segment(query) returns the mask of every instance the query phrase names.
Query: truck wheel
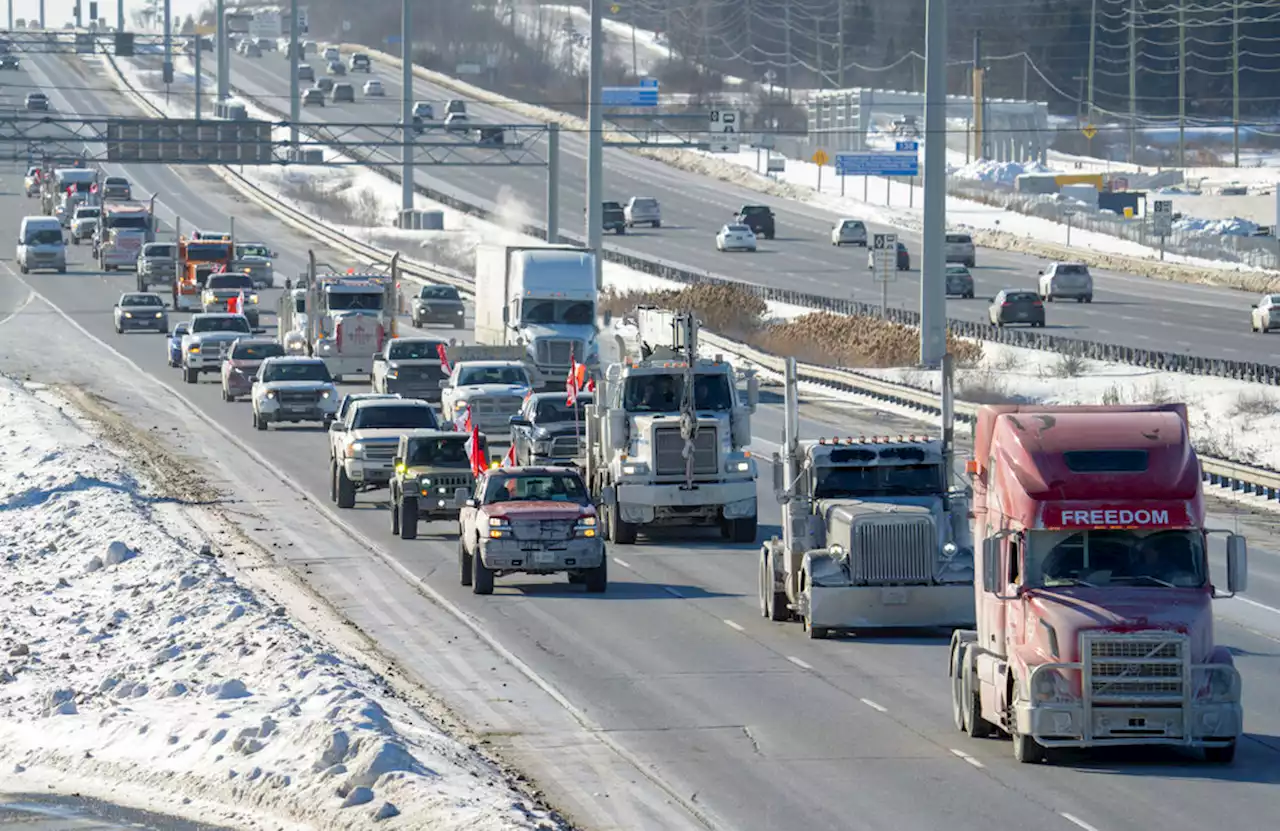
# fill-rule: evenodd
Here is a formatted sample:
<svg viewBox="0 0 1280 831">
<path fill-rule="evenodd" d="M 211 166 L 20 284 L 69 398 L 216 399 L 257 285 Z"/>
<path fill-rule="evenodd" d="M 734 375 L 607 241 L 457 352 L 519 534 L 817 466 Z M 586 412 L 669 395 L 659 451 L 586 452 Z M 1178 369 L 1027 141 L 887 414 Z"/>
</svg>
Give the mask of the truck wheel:
<svg viewBox="0 0 1280 831">
<path fill-rule="evenodd" d="M 1036 764 L 1042 763 L 1046 760 L 1045 748 L 1029 736 L 1013 733 L 1011 737 L 1013 745 L 1013 752 L 1015 760 L 1021 763 Z"/>
<path fill-rule="evenodd" d="M 416 539 L 418 527 L 418 499 L 413 497 L 402 497 L 397 510 L 400 539 L 408 540 Z"/>
<path fill-rule="evenodd" d="M 184 381 L 189 384 L 195 384 L 198 380 L 198 374 L 196 370 L 189 368 L 184 368 Z"/>
<path fill-rule="evenodd" d="M 253 420 L 255 428 L 260 431 L 266 431 L 268 428 L 268 423 L 263 416 L 258 413 L 254 413 Z"/>
<path fill-rule="evenodd" d="M 807 608 L 802 618 L 804 631 L 809 639 L 827 639 L 830 630 L 826 627 L 814 626 L 809 612 Z M 807 573 L 803 575 L 802 584 L 808 597 L 812 598 L 812 584 L 811 579 Z"/>
<path fill-rule="evenodd" d="M 1231 740 L 1227 745 L 1218 747 L 1208 747 L 1204 748 L 1204 753 L 1206 762 L 1225 765 L 1233 763 L 1236 749 L 1236 740 Z"/>
<path fill-rule="evenodd" d="M 758 529 L 758 519 L 756 515 L 751 517 L 735 519 L 730 521 L 731 538 L 733 543 L 755 543 Z"/>
<path fill-rule="evenodd" d="M 472 586 L 473 571 L 472 556 L 466 552 L 465 545 L 460 534 L 458 542 L 458 559 L 460 570 L 460 581 L 462 586 Z"/>
<path fill-rule="evenodd" d="M 400 535 L 400 516 L 399 507 L 393 493 L 392 498 L 388 504 L 391 521 L 391 532 L 394 537 Z"/>
<path fill-rule="evenodd" d="M 761 609 L 763 617 L 776 622 L 784 622 L 790 620 L 791 616 L 785 591 L 781 592 L 777 591 L 774 582 L 775 567 L 773 554 L 768 545 L 761 547 L 761 562 L 759 578 Z"/>
<path fill-rule="evenodd" d="M 330 500 L 336 504 L 337 500 L 337 464 L 335 459 L 331 458 L 330 469 Z"/>
<path fill-rule="evenodd" d="M 586 577 L 584 572 L 573 571 L 575 572 L 569 572 L 568 577 L 568 582 L 571 584 L 584 584 L 586 581 Z"/>
<path fill-rule="evenodd" d="M 636 525 L 620 519 L 620 510 L 616 504 L 608 508 L 609 522 L 609 540 L 621 545 L 630 545 L 636 542 Z"/>
<path fill-rule="evenodd" d="M 340 465 L 337 468 L 336 501 L 339 508 L 346 509 L 353 508 L 355 503 L 356 495 L 355 485 L 345 472 L 345 467 Z"/>
<path fill-rule="evenodd" d="M 478 550 L 475 554 L 471 556 L 472 572 L 472 584 L 473 594 L 480 595 L 491 595 L 494 587 L 494 572 L 484 565 L 481 555 Z"/>
<path fill-rule="evenodd" d="M 465 326 L 465 320 L 456 320 L 454 323 L 454 329 L 463 329 Z"/>
<path fill-rule="evenodd" d="M 584 574 L 584 582 L 587 593 L 604 593 L 607 591 L 608 577 L 608 557 L 606 551 L 600 565 L 596 567 L 586 570 Z"/>
<path fill-rule="evenodd" d="M 972 643 L 962 645 L 960 652 L 960 662 L 958 680 L 960 685 L 959 700 L 963 722 L 962 730 L 971 738 L 980 739 L 987 738 L 995 734 L 997 728 L 982 716 L 980 693 L 976 685 L 973 668 L 974 664 L 972 651 L 974 647 Z"/>
</svg>

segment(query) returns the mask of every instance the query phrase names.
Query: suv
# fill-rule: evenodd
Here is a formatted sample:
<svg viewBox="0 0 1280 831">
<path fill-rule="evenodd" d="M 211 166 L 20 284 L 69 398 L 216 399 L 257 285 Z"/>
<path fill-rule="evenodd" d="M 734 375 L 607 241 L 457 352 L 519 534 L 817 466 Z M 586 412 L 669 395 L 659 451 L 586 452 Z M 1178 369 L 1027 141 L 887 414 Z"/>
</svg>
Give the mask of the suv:
<svg viewBox="0 0 1280 831">
<path fill-rule="evenodd" d="M 625 234 L 627 226 L 625 212 L 620 203 L 613 201 L 607 201 L 603 203 L 602 218 L 602 227 L 605 232 L 613 231 L 618 234 Z"/>
<path fill-rule="evenodd" d="M 1068 263 L 1056 262 L 1050 264 L 1048 268 L 1039 272 L 1038 294 L 1042 300 L 1049 302 L 1059 299 L 1074 299 L 1079 302 L 1091 303 L 1093 298 L 1093 283 L 1088 267 L 1082 263 Z"/>
<path fill-rule="evenodd" d="M 405 399 L 359 401 L 349 408 L 343 421 L 333 421 L 330 426 L 331 484 L 331 499 L 342 509 L 354 508 L 357 492 L 388 487 L 394 472 L 394 459 L 401 435 L 415 429 L 441 430 L 434 407 L 425 401 Z"/>
<path fill-rule="evenodd" d="M 866 248 L 868 244 L 868 236 L 866 226 L 861 220 L 853 219 L 842 219 L 837 221 L 831 232 L 831 244 L 835 246 L 854 245 Z"/>
<path fill-rule="evenodd" d="M 371 60 L 369 56 L 363 53 L 356 53 L 351 56 L 349 64 L 351 71 L 362 71 L 367 73 L 371 73 Z"/>
<path fill-rule="evenodd" d="M 390 498 L 391 532 L 404 540 L 416 539 L 419 520 L 457 520 L 474 484 L 471 458 L 467 448 L 470 438 L 469 434 L 453 431 L 417 429 L 408 431 L 400 436 L 394 459 L 394 472 L 389 484 Z"/>
<path fill-rule="evenodd" d="M 964 233 L 948 233 L 945 237 L 945 262 L 950 263 L 960 263 L 971 269 L 975 266 L 975 248 L 971 235 Z"/>
<path fill-rule="evenodd" d="M 315 70 L 310 64 L 299 64 L 297 70 L 297 76 L 299 81 L 315 81 Z"/>
<path fill-rule="evenodd" d="M 634 227 L 641 224 L 646 224 L 658 229 L 661 225 L 660 206 L 658 200 L 652 197 L 637 197 L 631 197 L 624 209 L 626 223 L 627 227 Z"/>
<path fill-rule="evenodd" d="M 773 240 L 775 236 L 775 215 L 769 207 L 761 205 L 745 205 L 739 211 L 735 218 L 737 223 L 746 225 L 758 236 L 762 236 L 766 239 Z"/>
</svg>

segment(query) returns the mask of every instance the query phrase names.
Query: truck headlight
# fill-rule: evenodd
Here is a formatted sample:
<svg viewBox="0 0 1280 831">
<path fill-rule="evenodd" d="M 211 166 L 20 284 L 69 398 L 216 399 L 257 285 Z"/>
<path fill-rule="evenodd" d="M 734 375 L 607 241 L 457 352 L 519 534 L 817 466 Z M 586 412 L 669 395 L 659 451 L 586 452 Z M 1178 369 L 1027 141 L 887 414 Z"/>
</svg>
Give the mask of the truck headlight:
<svg viewBox="0 0 1280 831">
<path fill-rule="evenodd" d="M 345 456 L 348 458 L 353 458 L 362 454 L 364 447 L 363 443 L 356 441 L 347 445 L 345 449 Z"/>
<path fill-rule="evenodd" d="M 1035 673 L 1032 684 L 1032 698 L 1035 703 L 1069 703 L 1075 701 L 1076 697 L 1067 679 L 1058 670 L 1043 670 Z"/>
<path fill-rule="evenodd" d="M 164 316 L 164 312 L 158 312 L 154 315 L 156 319 L 160 319 Z"/>
<path fill-rule="evenodd" d="M 576 537 L 587 538 L 594 538 L 597 532 L 596 529 L 597 522 L 594 516 L 579 517 L 574 529 L 574 533 Z"/>
<path fill-rule="evenodd" d="M 627 462 L 622 464 L 621 471 L 623 476 L 643 476 L 648 474 L 648 467 L 647 463 L 641 462 Z"/>
<path fill-rule="evenodd" d="M 198 353 L 200 349 L 199 345 L 194 344 L 188 347 L 188 352 L 193 354 Z"/>
<path fill-rule="evenodd" d="M 746 473 L 752 470 L 752 461 L 749 453 L 732 454 L 725 463 L 725 471 L 729 473 Z"/>
<path fill-rule="evenodd" d="M 332 392 L 329 390 L 324 390 L 321 395 L 322 399 L 328 399 L 332 397 Z"/>
<path fill-rule="evenodd" d="M 124 317 L 126 318 L 130 318 L 130 320 L 133 316 L 132 312 L 124 312 Z"/>
<path fill-rule="evenodd" d="M 265 398 L 272 400 L 276 399 L 276 393 L 273 391 L 267 391 L 265 394 Z"/>
<path fill-rule="evenodd" d="M 1204 703 L 1225 703 L 1235 701 L 1238 697 L 1232 675 L 1228 672 L 1214 671 L 1202 671 L 1208 676 L 1198 684 L 1196 697 L 1197 701 Z"/>
<path fill-rule="evenodd" d="M 398 370 L 391 370 L 387 372 L 385 377 L 389 379 L 398 379 Z"/>
<path fill-rule="evenodd" d="M 508 538 L 513 534 L 510 525 L 505 519 L 499 518 L 489 518 L 489 539 L 499 539 Z"/>
</svg>

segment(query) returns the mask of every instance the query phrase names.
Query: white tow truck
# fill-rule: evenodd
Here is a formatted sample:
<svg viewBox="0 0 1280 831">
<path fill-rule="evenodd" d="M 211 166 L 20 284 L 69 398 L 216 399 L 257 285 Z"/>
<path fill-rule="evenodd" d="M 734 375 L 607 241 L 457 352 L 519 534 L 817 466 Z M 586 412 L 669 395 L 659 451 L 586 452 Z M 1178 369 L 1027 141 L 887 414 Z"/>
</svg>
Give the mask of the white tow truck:
<svg viewBox="0 0 1280 831">
<path fill-rule="evenodd" d="M 322 359 L 336 382 L 341 382 L 346 374 L 372 374 L 373 355 L 381 351 L 386 340 L 397 337 L 396 312 L 396 287 L 398 272 L 398 255 L 393 257 L 389 274 L 339 272 L 329 269 L 319 274 L 314 254 L 309 251 L 309 269 L 304 277 L 302 311 L 290 292 L 286 292 L 279 309 L 278 332 L 286 353 L 296 355 L 308 355 Z"/>
<path fill-rule="evenodd" d="M 608 365 L 592 403 L 585 408 L 586 433 L 584 467 L 591 492 L 601 504 L 606 491 L 614 496 L 605 508 L 607 537 L 617 544 L 633 544 L 641 526 L 718 526 L 722 536 L 735 542 L 755 542 L 757 531 L 756 464 L 749 450 L 751 435 L 750 418 L 758 404 L 758 378 L 747 372 L 747 405 L 740 405 L 735 368 L 721 357 L 699 358 L 697 348 L 698 320 L 687 314 L 641 307 L 638 311 L 641 356 Z"/>
<path fill-rule="evenodd" d="M 878 629 L 971 628 L 974 624 L 974 560 L 966 490 L 952 487 L 953 451 L 950 355 L 943 369 L 943 438 L 919 436 L 870 436 L 799 439 L 798 371 L 794 359 L 786 360 L 783 450 L 774 457 L 774 489 L 782 508 L 782 538 L 773 537 L 761 547 L 759 569 L 759 597 L 762 616 L 775 621 L 801 620 L 810 638 L 825 638 L 830 632 Z"/>
</svg>

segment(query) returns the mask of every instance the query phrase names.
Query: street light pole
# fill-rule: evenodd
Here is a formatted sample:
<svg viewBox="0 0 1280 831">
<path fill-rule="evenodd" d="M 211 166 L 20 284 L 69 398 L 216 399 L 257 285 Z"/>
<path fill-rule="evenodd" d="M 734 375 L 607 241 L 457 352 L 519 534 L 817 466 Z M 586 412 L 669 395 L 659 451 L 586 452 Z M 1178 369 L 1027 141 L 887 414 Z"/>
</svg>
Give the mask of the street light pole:
<svg viewBox="0 0 1280 831">
<path fill-rule="evenodd" d="M 412 0 L 402 0 L 402 132 L 403 136 L 402 157 L 402 210 L 407 211 L 414 209 L 414 184 L 413 167 L 412 104 L 414 84 L 412 45 L 411 10 Z"/>
<path fill-rule="evenodd" d="M 920 299 L 920 359 L 923 366 L 940 366 L 946 351 L 945 245 L 946 153 L 947 10 L 945 0 L 926 0 L 925 131 L 923 217 L 923 242 Z"/>
<path fill-rule="evenodd" d="M 604 0 L 590 0 L 590 55 L 588 93 L 588 138 L 586 228 L 587 247 L 595 253 L 597 291 L 602 289 L 603 237 L 602 221 L 603 185 L 603 126 L 602 95 L 603 52 L 602 19 Z"/>
</svg>

